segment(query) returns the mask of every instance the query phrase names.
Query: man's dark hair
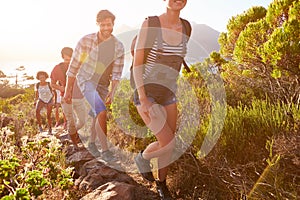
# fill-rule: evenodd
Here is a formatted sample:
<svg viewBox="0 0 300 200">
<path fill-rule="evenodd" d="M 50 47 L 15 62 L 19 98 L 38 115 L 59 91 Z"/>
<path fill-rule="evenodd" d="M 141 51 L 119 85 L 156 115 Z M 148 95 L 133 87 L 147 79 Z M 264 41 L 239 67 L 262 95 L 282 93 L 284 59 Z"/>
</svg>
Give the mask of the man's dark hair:
<svg viewBox="0 0 300 200">
<path fill-rule="evenodd" d="M 96 22 L 100 22 L 106 19 L 107 18 L 111 18 L 113 23 L 114 23 L 115 17 L 116 16 L 109 11 L 107 10 L 102 10 L 100 11 L 99 11 L 96 18 Z"/>
</svg>

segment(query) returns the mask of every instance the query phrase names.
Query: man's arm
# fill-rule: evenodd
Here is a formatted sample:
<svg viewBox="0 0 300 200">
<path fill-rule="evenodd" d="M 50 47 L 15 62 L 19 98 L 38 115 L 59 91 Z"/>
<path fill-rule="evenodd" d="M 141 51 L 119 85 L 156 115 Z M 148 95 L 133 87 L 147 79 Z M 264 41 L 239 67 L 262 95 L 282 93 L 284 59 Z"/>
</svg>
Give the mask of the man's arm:
<svg viewBox="0 0 300 200">
<path fill-rule="evenodd" d="M 59 85 L 59 84 L 56 83 L 58 82 L 54 82 L 56 81 L 51 79 L 51 87 L 55 90 L 60 90 L 60 92 L 64 92 L 65 87 L 64 89 L 64 87 Z"/>
<path fill-rule="evenodd" d="M 118 41 L 117 42 L 115 47 L 116 49 L 116 56 L 117 58 L 115 59 L 113 68 L 112 73 L 111 91 L 109 92 L 107 97 L 106 100 L 106 104 L 111 104 L 111 103 L 113 100 L 115 93 L 116 90 L 122 75 L 122 73 L 124 66 L 124 47 L 122 43 Z"/>
<path fill-rule="evenodd" d="M 71 103 L 72 97 L 73 86 L 76 78 L 74 77 L 72 77 L 68 76 L 67 79 L 65 91 L 64 98 L 65 102 L 69 104 Z"/>
<path fill-rule="evenodd" d="M 112 103 L 115 93 L 117 87 L 119 83 L 119 80 L 112 80 L 111 90 L 108 94 L 106 98 L 106 104 L 109 105 Z"/>
<path fill-rule="evenodd" d="M 66 103 L 70 104 L 72 101 L 72 96 L 73 88 L 77 73 L 85 59 L 86 59 L 87 54 L 82 50 L 82 44 L 83 46 L 82 40 L 84 39 L 81 39 L 78 43 L 73 53 L 71 61 L 66 74 L 67 76 L 65 91 L 63 99 Z"/>
</svg>

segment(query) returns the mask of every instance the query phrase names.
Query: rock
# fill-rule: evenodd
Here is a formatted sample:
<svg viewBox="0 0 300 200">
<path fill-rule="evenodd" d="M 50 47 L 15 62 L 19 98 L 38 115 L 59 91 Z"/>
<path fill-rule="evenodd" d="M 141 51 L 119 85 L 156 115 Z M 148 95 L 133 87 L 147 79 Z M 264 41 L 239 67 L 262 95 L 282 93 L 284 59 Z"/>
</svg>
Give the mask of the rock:
<svg viewBox="0 0 300 200">
<path fill-rule="evenodd" d="M 95 159 L 91 160 L 87 162 L 86 162 L 82 165 L 80 167 L 78 171 L 78 174 L 81 176 L 87 176 L 91 170 L 95 169 L 100 168 L 103 166 L 105 166 L 104 164 L 100 162 Z"/>
<path fill-rule="evenodd" d="M 79 189 L 86 189 L 84 190 L 90 189 L 94 189 L 101 185 L 102 184 L 112 181 L 117 181 L 126 183 L 130 184 L 134 184 L 134 182 L 132 178 L 126 174 L 121 172 L 116 171 L 116 170 L 104 165 L 95 165 L 93 169 L 89 169 L 85 168 L 85 171 L 82 171 L 82 175 L 81 176 L 77 181 L 75 185 L 79 185 Z M 93 162 L 89 162 L 89 164 L 91 163 L 95 163 Z M 87 166 L 89 165 L 84 165 Z"/>
<path fill-rule="evenodd" d="M 117 161 L 114 161 L 109 163 L 102 160 L 101 156 L 96 158 L 85 148 L 78 150 L 72 149 L 72 145 L 65 144 L 63 145 L 68 145 L 66 153 L 66 160 L 68 164 L 74 166 L 74 173 L 73 177 L 75 180 L 75 188 L 81 191 L 86 195 L 80 199 L 85 200 L 96 199 L 103 200 L 116 200 L 120 199 L 124 200 L 139 199 L 156 199 L 157 195 L 152 191 L 145 187 L 137 183 L 131 176 L 127 174 L 125 169 L 129 162 L 122 162 L 119 154 L 116 154 Z M 66 139 L 66 136 L 61 139 Z"/>
<path fill-rule="evenodd" d="M 99 187 L 91 193 L 88 194 L 82 198 L 80 199 L 83 200 L 91 200 L 89 199 L 98 200 L 132 200 L 136 199 L 134 194 L 135 188 L 134 186 L 126 183 L 117 182 L 115 181 L 111 181 L 113 182 L 109 182 Z"/>
<path fill-rule="evenodd" d="M 82 164 L 87 162 L 95 158 L 86 150 L 82 150 L 84 151 L 77 151 L 69 157 L 68 157 L 66 161 L 68 162 L 66 163 L 73 164 L 80 163 Z"/>
<path fill-rule="evenodd" d="M 102 177 L 101 175 L 102 174 L 92 173 L 87 176 L 83 178 L 79 185 L 79 189 L 82 190 L 91 191 L 95 189 L 105 183 L 105 181 Z"/>
</svg>

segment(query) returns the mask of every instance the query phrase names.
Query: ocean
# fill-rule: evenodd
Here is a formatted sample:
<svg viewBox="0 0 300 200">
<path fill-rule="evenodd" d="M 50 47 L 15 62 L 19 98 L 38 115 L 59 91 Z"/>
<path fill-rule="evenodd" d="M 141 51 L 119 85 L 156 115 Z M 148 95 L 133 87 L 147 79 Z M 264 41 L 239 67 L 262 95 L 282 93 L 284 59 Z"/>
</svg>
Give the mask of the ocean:
<svg viewBox="0 0 300 200">
<path fill-rule="evenodd" d="M 8 80 L 10 84 L 16 84 L 16 80 L 19 85 L 23 86 L 27 86 L 35 83 L 39 81 L 35 78 L 37 72 L 40 71 L 46 71 L 49 75 L 50 76 L 51 71 L 56 64 L 59 64 L 56 62 L 46 61 L 36 62 L 16 61 L 12 62 L 0 62 L 0 69 L 6 76 L 5 78 L 1 78 L 0 80 Z M 31 76 L 35 79 L 31 80 L 26 80 L 28 79 L 26 78 Z"/>
<path fill-rule="evenodd" d="M 7 62 L 1 62 L 0 60 L 0 70 L 8 77 L 2 78 L 0 78 L 0 82 L 2 80 L 8 80 L 10 84 L 14 85 L 15 83 L 16 85 L 16 80 L 19 85 L 25 87 L 38 82 L 38 81 L 35 77 L 37 72 L 40 71 L 46 71 L 49 75 L 50 77 L 50 74 L 54 66 L 58 64 L 59 62 L 50 61 L 30 62 L 23 61 Z M 122 76 L 124 79 L 124 77 L 129 78 L 129 69 L 131 62 L 131 60 L 125 59 L 125 63 Z M 27 80 L 27 77 L 31 77 L 29 76 L 33 76 L 34 80 Z M 46 80 L 50 82 L 50 79 Z"/>
</svg>

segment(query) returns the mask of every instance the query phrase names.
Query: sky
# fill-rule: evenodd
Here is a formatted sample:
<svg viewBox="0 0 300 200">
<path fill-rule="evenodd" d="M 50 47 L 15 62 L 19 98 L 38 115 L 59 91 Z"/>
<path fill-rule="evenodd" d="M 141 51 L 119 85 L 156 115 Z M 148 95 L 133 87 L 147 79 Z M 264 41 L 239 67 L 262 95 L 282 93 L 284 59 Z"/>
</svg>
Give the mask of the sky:
<svg viewBox="0 0 300 200">
<path fill-rule="evenodd" d="M 118 35 L 124 25 L 138 28 L 141 24 L 145 17 L 152 15 L 159 15 L 165 11 L 165 2 L 162 0 L 96 0 L 9 0 L 0 2 L 0 69 L 8 65 L 7 63 L 22 63 L 26 66 L 26 63 L 56 63 L 61 62 L 60 51 L 64 46 L 75 47 L 79 39 L 86 34 L 99 31 L 95 19 L 99 10 L 106 9 L 111 10 L 116 16 L 114 35 Z M 205 24 L 220 32 L 226 32 L 226 26 L 228 21 L 231 17 L 242 13 L 253 6 L 260 6 L 267 7 L 273 0 L 188 0 L 186 7 L 182 10 L 181 17 L 185 18 L 192 22 L 200 24 Z"/>
</svg>

